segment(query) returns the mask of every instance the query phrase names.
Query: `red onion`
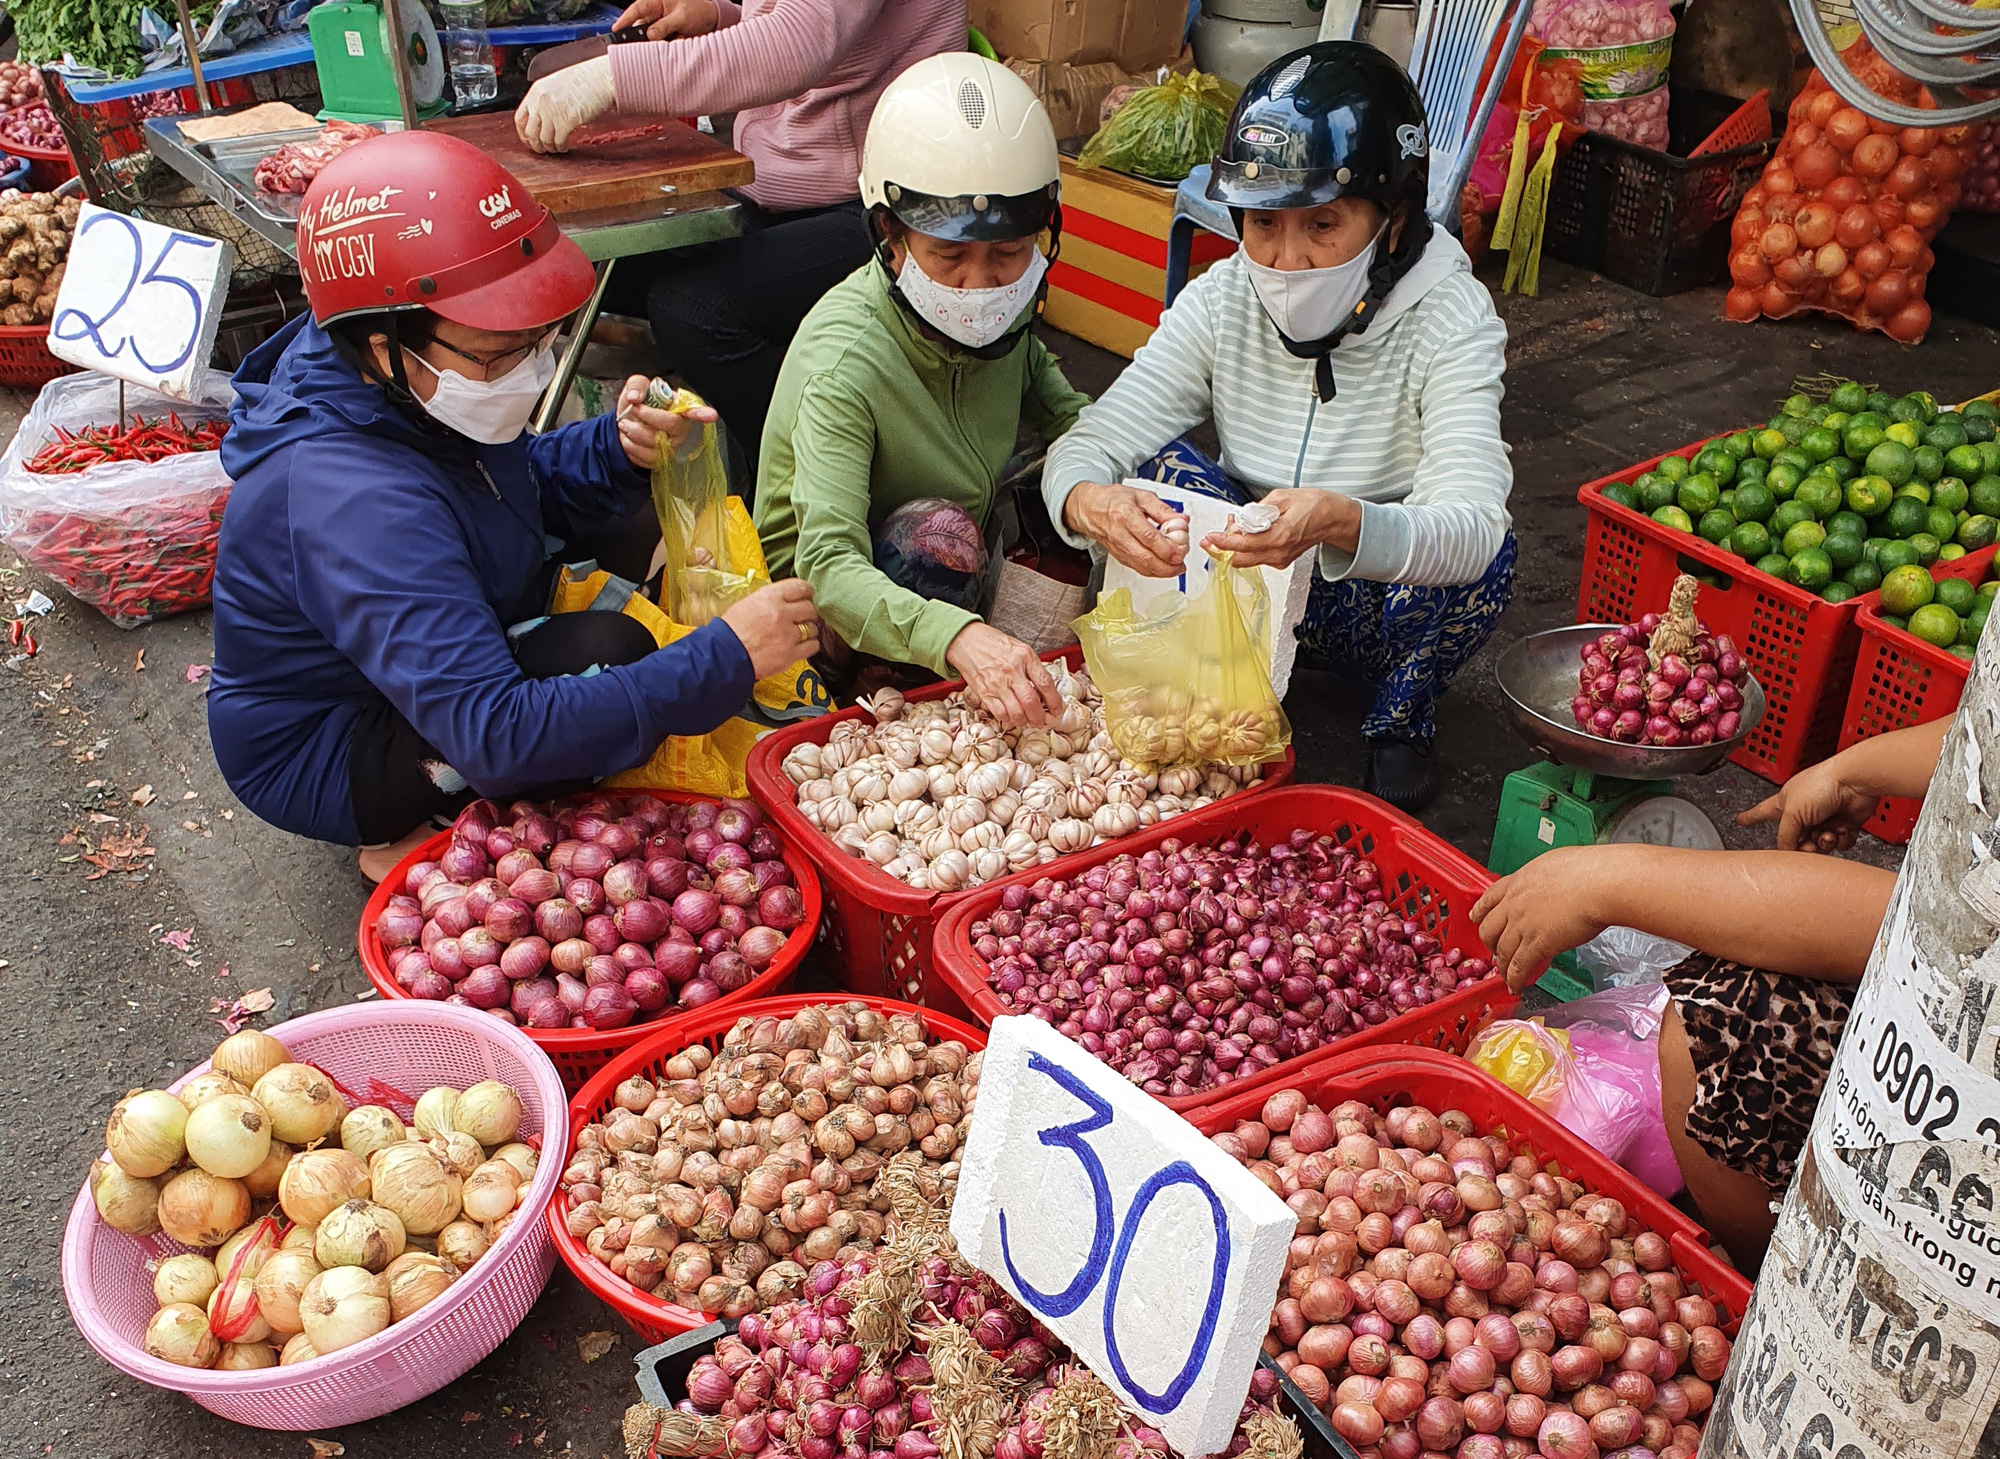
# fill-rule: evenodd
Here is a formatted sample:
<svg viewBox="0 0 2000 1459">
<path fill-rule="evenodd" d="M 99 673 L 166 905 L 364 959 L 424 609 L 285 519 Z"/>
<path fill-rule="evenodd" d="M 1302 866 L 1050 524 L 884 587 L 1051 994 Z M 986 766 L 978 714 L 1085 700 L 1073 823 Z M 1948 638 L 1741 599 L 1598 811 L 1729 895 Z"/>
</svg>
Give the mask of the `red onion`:
<svg viewBox="0 0 2000 1459">
<path fill-rule="evenodd" d="M 677 985 L 694 976 L 701 964 L 701 952 L 693 942 L 678 942 L 668 938 L 655 943 L 652 950 L 655 965 L 670 982 Z"/>
<path fill-rule="evenodd" d="M 713 1002 L 722 995 L 722 990 L 706 978 L 699 977 L 689 981 L 678 990 L 678 1001 L 683 1008 L 695 1008 Z"/>
<path fill-rule="evenodd" d="M 624 938 L 618 929 L 615 921 L 610 915 L 599 914 L 586 917 L 582 933 L 583 939 L 592 945 L 599 952 L 609 954 Z"/>
<path fill-rule="evenodd" d="M 556 977 L 558 998 L 572 1015 L 582 1012 L 589 989 L 580 979 L 564 974 Z"/>
<path fill-rule="evenodd" d="M 751 869 L 760 893 L 774 886 L 792 885 L 794 879 L 790 869 L 774 852 L 769 858 L 754 861 Z"/>
<path fill-rule="evenodd" d="M 574 875 L 563 888 L 563 895 L 587 918 L 605 911 L 608 902 L 600 882 Z"/>
<path fill-rule="evenodd" d="M 385 948 L 406 946 L 416 942 L 424 926 L 424 918 L 414 903 L 407 898 L 394 898 L 379 916 L 376 925 L 377 936 Z M 396 906 L 396 902 L 409 903 L 407 909 Z"/>
<path fill-rule="evenodd" d="M 723 902 L 740 907 L 746 907 L 756 904 L 759 892 L 754 875 L 748 868 L 725 870 L 715 878 L 713 891 Z"/>
<path fill-rule="evenodd" d="M 732 952 L 721 952 L 709 959 L 704 971 L 707 977 L 723 992 L 733 992 L 747 985 L 755 975 L 755 970 L 740 954 Z"/>
<path fill-rule="evenodd" d="M 691 934 L 697 936 L 715 926 L 719 913 L 719 900 L 709 891 L 690 890 L 679 895 L 672 904 L 672 919 Z M 776 926 L 767 917 L 766 922 Z"/>
<path fill-rule="evenodd" d="M 622 1027 L 631 1022 L 638 1009 L 635 1001 L 622 984 L 601 984 L 590 989 L 581 1011 L 582 1018 L 590 1027 L 601 1030 Z"/>
<path fill-rule="evenodd" d="M 582 913 L 569 901 L 558 897 L 541 901 L 535 908 L 534 917 L 535 932 L 553 944 L 580 937 L 584 921 Z"/>
<path fill-rule="evenodd" d="M 593 987 L 605 984 L 622 984 L 629 972 L 614 956 L 599 954 L 591 957 L 585 965 L 583 976 L 586 985 Z"/>
<path fill-rule="evenodd" d="M 648 897 L 626 903 L 618 908 L 614 916 L 614 924 L 622 937 L 631 942 L 649 943 L 664 935 L 669 924 L 669 914 L 665 905 Z"/>
<path fill-rule="evenodd" d="M 650 1014 L 660 1012 L 670 1001 L 671 993 L 667 980 L 655 967 L 634 968 L 626 977 L 623 986 L 641 1013 Z"/>
<path fill-rule="evenodd" d="M 614 907 L 621 907 L 649 894 L 648 872 L 642 863 L 629 860 L 616 863 L 603 874 L 602 882 L 607 900 Z"/>
<path fill-rule="evenodd" d="M 797 928 L 804 919 L 804 901 L 797 888 L 788 884 L 768 886 L 757 898 L 757 913 L 759 922 L 764 926 L 787 932 Z M 677 918 L 679 902 L 676 900 Z"/>
<path fill-rule="evenodd" d="M 457 938 L 459 955 L 468 968 L 475 968 L 497 964 L 500 958 L 502 947 L 501 941 L 483 926 L 472 926 Z"/>
<path fill-rule="evenodd" d="M 626 825 L 614 823 L 609 825 L 594 838 L 597 844 L 604 846 L 617 858 L 622 860 L 631 856 L 637 851 L 641 839 L 637 831 Z"/>
<path fill-rule="evenodd" d="M 577 847 L 570 859 L 568 868 L 574 876 L 601 881 L 617 859 L 610 848 L 593 841 Z"/>
<path fill-rule="evenodd" d="M 1544 1459 L 1597 1459 L 1598 1451 L 1586 1421 L 1574 1413 L 1566 1410 L 1552 1410 L 1546 1414 L 1537 1434 L 1538 1448 Z"/>
<path fill-rule="evenodd" d="M 497 967 L 489 966 L 471 970 L 457 986 L 457 991 L 474 1006 L 485 1009 L 496 1009 L 507 1005 L 513 986 Z"/>
<path fill-rule="evenodd" d="M 529 935 L 534 925 L 532 910 L 527 903 L 512 897 L 503 897 L 492 904 L 482 919 L 484 925 L 497 938 L 506 942 Z"/>
<path fill-rule="evenodd" d="M 753 969 L 760 971 L 769 965 L 782 949 L 787 939 L 786 934 L 773 928 L 760 926 L 747 929 L 738 943 L 738 950 Z"/>
<path fill-rule="evenodd" d="M 747 841 L 758 825 L 747 811 L 739 806 L 732 805 L 724 808 L 719 812 L 715 824 L 715 831 L 724 841 L 739 844 Z"/>
<path fill-rule="evenodd" d="M 646 873 L 650 895 L 670 901 L 687 888 L 691 868 L 688 862 L 680 856 L 670 856 L 657 852 L 646 862 Z"/>
</svg>

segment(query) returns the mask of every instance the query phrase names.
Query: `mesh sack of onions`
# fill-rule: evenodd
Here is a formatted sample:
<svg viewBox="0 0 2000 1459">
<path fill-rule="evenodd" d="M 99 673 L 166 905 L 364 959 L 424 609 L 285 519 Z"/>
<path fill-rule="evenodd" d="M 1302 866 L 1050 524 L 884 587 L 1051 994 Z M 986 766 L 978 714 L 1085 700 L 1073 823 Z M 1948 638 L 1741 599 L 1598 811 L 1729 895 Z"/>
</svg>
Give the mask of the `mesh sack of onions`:
<svg viewBox="0 0 2000 1459">
<path fill-rule="evenodd" d="M 1922 339 L 1931 319 L 1924 288 L 1934 259 L 1929 245 L 1961 200 L 1971 138 L 1969 127 L 1898 128 L 1851 107 L 1815 72 L 1792 106 L 1783 142 L 1745 198 L 1732 227 L 1727 317 L 1738 322 L 1785 317 L 1804 308 L 1831 313 L 1910 345 Z M 1904 104 L 1930 106 L 1929 92 L 1891 70 L 1861 39 L 1843 54 L 1852 71 L 1875 92 Z"/>
<path fill-rule="evenodd" d="M 1609 631 L 1583 647 L 1578 692 L 1571 703 L 1576 726 L 1599 738 L 1666 747 L 1699 746 L 1732 739 L 1740 730 L 1748 665 L 1727 635 L 1713 635 L 1692 614 L 1698 580 L 1684 573 L 1674 583 L 1668 615 L 1648 613 L 1635 622 Z"/>
<path fill-rule="evenodd" d="M 624 1435 L 629 1459 L 655 1454 L 690 1459 L 722 1453 L 771 1459 L 940 1459 L 941 1455 L 991 1454 L 994 1459 L 1169 1459 L 1170 1450 L 1159 1431 L 1134 1421 L 1110 1390 L 990 1277 L 962 1261 L 947 1229 L 945 1210 L 918 1195 L 900 1156 L 880 1181 L 893 1211 L 889 1241 L 881 1250 L 814 1264 L 797 1292 L 742 1322 L 692 1365 L 683 1397 L 671 1411 L 640 1403 L 626 1412 Z M 1277 1375 L 1258 1368 L 1223 1459 L 1300 1459 L 1304 1446 L 1296 1422 L 1277 1410 Z"/>
<path fill-rule="evenodd" d="M 1477 983 L 1491 973 L 1488 961 L 1443 948 L 1434 934 L 1388 907 L 1377 864 L 1326 836 L 1301 828 L 1276 845 L 1230 838 L 1209 846 L 1169 839 L 1141 856 L 1122 855 L 1072 878 L 1006 886 L 998 910 L 970 926 L 974 951 L 987 963 L 987 980 L 1008 1011 L 1040 1017 L 1150 1094 L 1183 1097 L 1226 1085 Z"/>
<path fill-rule="evenodd" d="M 1662 152 L 1669 146 L 1669 91 L 1667 79 L 1676 24 L 1666 0 L 1536 0 L 1530 24 L 1545 46 L 1543 57 L 1550 62 L 1579 62 L 1583 95 L 1583 127 Z"/>
<path fill-rule="evenodd" d="M 1958 205 L 1958 211 L 1985 213 L 2000 212 L 2000 129 L 1990 122 L 1980 122 L 1970 126 L 1966 150 L 1967 167 L 1962 183 L 1963 192 Z"/>
<path fill-rule="evenodd" d="M 745 1014 L 725 1036 L 718 1052 L 698 1043 L 665 1060 L 659 1081 L 636 1076 L 618 1085 L 609 1117 L 582 1127 L 562 1179 L 568 1231 L 615 1276 L 677 1305 L 735 1319 L 796 1295 L 816 1261 L 850 1261 L 883 1238 L 885 1205 L 876 1180 L 891 1159 L 902 1156 L 914 1188 L 926 1198 L 948 1201 L 957 1183 L 960 1136 L 976 1102 L 981 1056 L 956 1040 L 935 1040 L 917 1010 L 887 1014 L 858 1003 L 809 1006 L 786 1018 Z"/>
<path fill-rule="evenodd" d="M 1109 841 L 1261 783 L 1261 766 L 1185 765 L 1150 773 L 1122 759 L 1105 729 L 1103 701 L 1088 676 L 1058 663 L 1048 665 L 1066 706 L 1052 727 L 1008 730 L 957 693 L 932 701 L 908 701 L 898 691 L 883 691 L 866 703 L 872 720 L 836 724 L 825 744 L 798 744 L 781 761 L 805 820 L 848 854 L 915 888 L 945 892 L 971 887 Z"/>
<path fill-rule="evenodd" d="M 804 902 L 760 809 L 748 801 L 679 803 L 596 793 L 543 805 L 518 800 L 506 809 L 481 799 L 459 813 L 444 852 L 412 866 L 374 926 L 396 983 L 412 996 L 469 1004 L 531 1029 L 615 1029 L 706 1004 L 742 988 L 773 961 L 804 916 Z"/>
<path fill-rule="evenodd" d="M 1350 1443 L 1387 1459 L 1456 1452 L 1460 1459 L 1595 1459 L 1599 1453 L 1691 1459 L 1731 1349 L 1713 1302 L 1691 1291 L 1674 1266 L 1667 1238 L 1641 1227 L 1620 1202 L 1548 1173 L 1496 1135 L 1481 1136 L 1464 1112 L 1403 1105 L 1384 1115 L 1357 1101 L 1322 1110 L 1296 1089 L 1273 1093 L 1258 1114 L 1212 1139 L 1288 1202 L 1300 1218 L 1265 1348 Z"/>
</svg>

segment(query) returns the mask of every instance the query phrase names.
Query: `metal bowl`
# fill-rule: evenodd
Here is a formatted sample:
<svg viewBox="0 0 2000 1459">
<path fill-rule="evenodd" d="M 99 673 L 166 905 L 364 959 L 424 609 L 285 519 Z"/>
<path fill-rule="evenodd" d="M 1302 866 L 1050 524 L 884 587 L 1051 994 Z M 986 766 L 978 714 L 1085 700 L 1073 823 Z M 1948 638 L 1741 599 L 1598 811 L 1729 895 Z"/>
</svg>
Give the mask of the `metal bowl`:
<svg viewBox="0 0 2000 1459">
<path fill-rule="evenodd" d="M 1495 672 L 1514 726 L 1526 739 L 1563 764 L 1597 774 L 1630 779 L 1655 779 L 1714 771 L 1760 722 L 1767 708 L 1764 692 L 1752 677 L 1741 684 L 1744 701 L 1739 732 L 1730 739 L 1703 746 L 1672 748 L 1621 743 L 1593 736 L 1575 726 L 1570 704 L 1577 693 L 1583 646 L 1619 625 L 1587 624 L 1541 632 L 1515 642 L 1502 653 Z"/>
</svg>

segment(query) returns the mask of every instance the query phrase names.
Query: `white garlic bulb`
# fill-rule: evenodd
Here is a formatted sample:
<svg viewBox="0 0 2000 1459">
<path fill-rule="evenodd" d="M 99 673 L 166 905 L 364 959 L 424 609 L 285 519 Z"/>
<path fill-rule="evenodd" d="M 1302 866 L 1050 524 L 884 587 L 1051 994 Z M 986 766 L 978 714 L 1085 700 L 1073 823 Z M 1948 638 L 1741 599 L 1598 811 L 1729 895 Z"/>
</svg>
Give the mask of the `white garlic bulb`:
<svg viewBox="0 0 2000 1459">
<path fill-rule="evenodd" d="M 1052 821 L 1051 816 L 1046 810 L 1023 803 L 1009 822 L 1010 829 L 1027 835 L 1037 843 L 1046 840 Z"/>
<path fill-rule="evenodd" d="M 1091 819 L 1092 828 L 1096 834 L 1107 839 L 1115 839 L 1129 834 L 1138 828 L 1138 813 L 1132 805 L 1107 803 L 1097 808 Z"/>
<path fill-rule="evenodd" d="M 851 800 L 837 796 L 818 803 L 822 826 L 830 833 L 855 824 L 858 820 L 859 810 Z"/>
<path fill-rule="evenodd" d="M 891 832 L 886 831 L 870 836 L 865 843 L 862 855 L 877 866 L 884 866 L 898 857 L 900 849 L 898 838 Z"/>
<path fill-rule="evenodd" d="M 937 807 L 926 800 L 910 800 L 895 804 L 895 828 L 902 834 L 909 837 L 921 837 L 940 826 L 940 815 Z"/>
<path fill-rule="evenodd" d="M 961 777 L 962 786 L 966 794 L 983 802 L 990 801 L 1009 786 L 1011 769 L 1005 762 L 979 762 L 967 767 Z"/>
<path fill-rule="evenodd" d="M 947 827 L 940 826 L 921 837 L 920 847 L 928 861 L 934 864 L 947 853 L 957 851 L 956 835 Z"/>
<path fill-rule="evenodd" d="M 954 848 L 931 860 L 929 867 L 931 886 L 942 891 L 958 890 L 965 885 L 970 874 L 970 860 L 964 853 Z"/>
<path fill-rule="evenodd" d="M 1009 787 L 987 800 L 989 818 L 1003 826 L 1010 824 L 1020 804 L 1020 795 Z"/>
<path fill-rule="evenodd" d="M 1085 779 L 1071 788 L 1067 797 L 1070 814 L 1076 818 L 1088 819 L 1104 804 L 1105 797 L 1102 785 L 1096 781 Z"/>
<path fill-rule="evenodd" d="M 1071 817 L 1064 817 L 1051 824 L 1048 841 L 1061 855 L 1085 849 L 1089 846 L 1093 833 L 1088 822 Z"/>
<path fill-rule="evenodd" d="M 972 826 L 959 834 L 957 843 L 960 849 L 969 853 L 980 849 L 999 846 L 1005 835 L 1004 829 L 988 819 Z"/>
<path fill-rule="evenodd" d="M 799 745 L 789 752 L 782 763 L 782 768 L 789 779 L 796 785 L 802 785 L 818 779 L 822 775 L 821 745 L 808 742 Z"/>
<path fill-rule="evenodd" d="M 886 793 L 889 800 L 896 803 L 917 801 L 925 796 L 929 787 L 929 778 L 923 771 L 911 768 L 898 770 L 888 781 Z"/>
<path fill-rule="evenodd" d="M 938 766 L 954 759 L 953 736 L 942 728 L 934 727 L 925 730 L 919 740 L 919 757 L 922 764 Z"/>
<path fill-rule="evenodd" d="M 975 883 L 982 883 L 1006 875 L 1010 868 L 1009 860 L 1002 851 L 995 848 L 982 848 L 970 856 L 971 873 L 969 880 Z"/>
<path fill-rule="evenodd" d="M 1010 831 L 1003 840 L 1000 849 L 1005 856 L 1009 867 L 1014 870 L 1023 870 L 1035 863 L 1041 842 L 1023 831 Z"/>
<path fill-rule="evenodd" d="M 972 828 L 989 821 L 988 811 L 984 802 L 970 795 L 955 795 L 947 799 L 940 808 L 945 826 L 957 836 L 961 837 Z"/>
<path fill-rule="evenodd" d="M 877 800 L 860 808 L 859 823 L 865 832 L 873 834 L 894 830 L 896 825 L 895 813 L 896 807 L 886 800 Z"/>
</svg>

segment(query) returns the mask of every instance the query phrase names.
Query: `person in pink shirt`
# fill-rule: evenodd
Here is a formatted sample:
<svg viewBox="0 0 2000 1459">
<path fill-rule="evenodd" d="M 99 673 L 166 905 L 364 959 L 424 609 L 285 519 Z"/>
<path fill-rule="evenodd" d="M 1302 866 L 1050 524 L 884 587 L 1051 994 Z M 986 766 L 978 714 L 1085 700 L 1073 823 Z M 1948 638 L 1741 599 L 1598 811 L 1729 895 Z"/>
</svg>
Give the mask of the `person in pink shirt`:
<svg viewBox="0 0 2000 1459">
<path fill-rule="evenodd" d="M 711 245 L 622 262 L 610 288 L 613 302 L 644 308 L 662 352 L 688 385 L 717 408 L 754 472 L 765 416 L 787 346 L 801 319 L 827 290 L 870 259 L 871 244 L 858 192 L 861 147 L 875 104 L 888 83 L 917 60 L 964 47 L 969 29 L 964 0 L 637 0 L 617 19 L 617 28 L 644 26 L 650 41 L 612 46 L 606 55 L 546 76 L 532 87 L 516 112 L 517 132 L 537 152 L 564 152 L 574 131 L 607 112 L 682 116 L 735 114 L 733 144 L 755 164 L 755 180 L 735 194 L 743 207 L 743 236 Z"/>
</svg>

